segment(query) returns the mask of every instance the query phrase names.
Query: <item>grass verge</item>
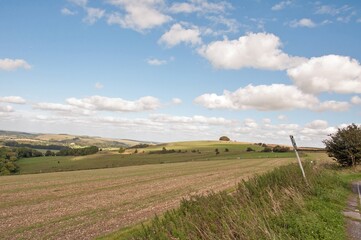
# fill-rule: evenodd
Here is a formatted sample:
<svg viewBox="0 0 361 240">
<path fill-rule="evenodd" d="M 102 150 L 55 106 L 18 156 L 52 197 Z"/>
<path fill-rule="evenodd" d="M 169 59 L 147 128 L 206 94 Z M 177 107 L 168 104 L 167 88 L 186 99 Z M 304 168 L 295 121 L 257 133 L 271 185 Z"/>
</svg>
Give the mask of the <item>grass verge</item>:
<svg viewBox="0 0 361 240">
<path fill-rule="evenodd" d="M 310 164 L 305 164 L 305 170 L 310 185 L 305 184 L 300 174 L 300 170 L 296 164 L 286 166 L 280 167 L 273 171 L 239 183 L 236 191 L 231 194 L 226 192 L 212 193 L 205 196 L 194 196 L 187 200 L 183 200 L 179 208 L 167 212 L 161 217 L 156 217 L 150 222 L 108 236 L 104 239 L 220 239 L 347 239 L 344 226 L 345 222 L 342 212 L 350 192 L 348 182 L 359 177 L 359 174 L 337 174 L 332 170 Z"/>
</svg>

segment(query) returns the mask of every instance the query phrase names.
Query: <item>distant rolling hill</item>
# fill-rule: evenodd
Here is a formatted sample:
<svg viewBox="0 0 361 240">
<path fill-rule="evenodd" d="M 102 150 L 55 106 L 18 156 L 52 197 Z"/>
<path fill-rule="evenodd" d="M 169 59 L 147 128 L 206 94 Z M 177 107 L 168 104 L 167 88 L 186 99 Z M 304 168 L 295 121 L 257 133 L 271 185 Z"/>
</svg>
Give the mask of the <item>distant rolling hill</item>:
<svg viewBox="0 0 361 240">
<path fill-rule="evenodd" d="M 152 145 L 157 143 L 156 142 L 140 141 L 136 140 L 124 139 L 120 139 L 104 138 L 96 136 L 82 136 L 67 134 L 50 134 L 32 133 L 9 131 L 0 130 L 0 142 L 11 141 L 15 141 L 19 143 L 27 143 L 37 145 L 58 145 L 67 146 L 71 145 L 76 146 L 88 146 L 93 145 L 104 148 L 130 147 L 139 144 L 144 143 Z"/>
</svg>

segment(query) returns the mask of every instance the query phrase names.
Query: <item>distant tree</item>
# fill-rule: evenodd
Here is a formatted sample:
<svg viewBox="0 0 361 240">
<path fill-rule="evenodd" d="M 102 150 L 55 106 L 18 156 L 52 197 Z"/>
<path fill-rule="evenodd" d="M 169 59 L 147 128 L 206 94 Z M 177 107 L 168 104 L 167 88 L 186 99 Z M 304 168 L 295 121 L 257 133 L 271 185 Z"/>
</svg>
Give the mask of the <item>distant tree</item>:
<svg viewBox="0 0 361 240">
<path fill-rule="evenodd" d="M 327 139 L 322 142 L 326 145 L 326 150 L 329 156 L 331 157 L 342 166 L 355 166 L 361 163 L 361 126 L 357 126 L 356 124 L 351 124 L 344 128 L 338 128 L 337 132 L 329 135 L 330 139 Z"/>
<path fill-rule="evenodd" d="M 54 156 L 55 155 L 54 152 L 53 152 L 49 150 L 48 149 L 45 153 L 45 156 Z"/>
<path fill-rule="evenodd" d="M 231 141 L 229 140 L 231 139 L 226 136 L 222 136 L 218 139 L 221 141 Z"/>
<path fill-rule="evenodd" d="M 229 149 L 227 148 L 225 148 L 225 152 L 229 152 Z"/>
<path fill-rule="evenodd" d="M 272 148 L 268 147 L 266 147 L 261 151 L 264 152 L 272 152 Z"/>
<path fill-rule="evenodd" d="M 247 147 L 246 151 L 249 152 L 255 151 L 253 148 L 249 147 Z"/>
<path fill-rule="evenodd" d="M 138 153 L 138 149 L 135 149 L 134 153 L 137 154 Z"/>
<path fill-rule="evenodd" d="M 124 153 L 126 149 L 124 147 L 120 147 L 118 152 L 120 153 Z"/>
<path fill-rule="evenodd" d="M 215 150 L 216 155 L 218 155 L 220 153 L 217 147 Z"/>
<path fill-rule="evenodd" d="M 278 145 L 273 148 L 273 152 L 286 152 L 290 151 L 290 148 L 288 147 L 280 146 Z"/>
<path fill-rule="evenodd" d="M 17 158 L 16 155 L 16 154 L 13 149 L 3 147 L 1 148 L 0 149 L 0 175 L 8 175 L 17 173 L 19 171 L 19 167 L 16 163 Z"/>
</svg>

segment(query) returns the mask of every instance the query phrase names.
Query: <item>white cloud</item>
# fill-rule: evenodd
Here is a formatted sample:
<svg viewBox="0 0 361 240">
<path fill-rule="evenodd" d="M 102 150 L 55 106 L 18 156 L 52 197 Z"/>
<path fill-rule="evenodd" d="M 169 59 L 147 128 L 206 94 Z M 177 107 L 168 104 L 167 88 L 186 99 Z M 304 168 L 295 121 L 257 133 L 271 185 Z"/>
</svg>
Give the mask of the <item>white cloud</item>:
<svg viewBox="0 0 361 240">
<path fill-rule="evenodd" d="M 3 106 L 5 105 L 0 105 L 0 113 L 13 112 L 14 110 L 12 106 L 7 105 Z"/>
<path fill-rule="evenodd" d="M 287 120 L 287 116 L 283 115 L 279 115 L 277 118 L 277 119 L 282 121 Z"/>
<path fill-rule="evenodd" d="M 98 82 L 95 84 L 95 88 L 98 89 L 102 89 L 104 87 L 103 84 L 102 84 L 99 82 Z"/>
<path fill-rule="evenodd" d="M 330 15 L 334 17 L 336 21 L 337 21 L 345 23 L 351 22 L 350 21 L 357 13 L 352 6 L 346 5 L 340 6 L 342 7 L 337 7 L 333 5 L 320 5 L 318 6 L 317 7 L 315 13 L 318 14 Z"/>
<path fill-rule="evenodd" d="M 361 103 L 361 98 L 358 96 L 353 96 L 351 99 L 351 103 L 356 105 L 360 105 Z"/>
<path fill-rule="evenodd" d="M 292 20 L 294 21 L 290 22 L 290 26 L 294 28 L 299 27 L 306 27 L 311 28 L 316 27 L 316 23 L 314 23 L 311 19 L 307 18 L 303 18 L 299 20 Z"/>
<path fill-rule="evenodd" d="M 125 10 L 126 14 L 124 15 L 117 13 L 110 14 L 108 17 L 108 24 L 115 24 L 119 25 L 123 28 L 128 28 L 136 30 L 141 32 L 145 30 L 160 26 L 167 22 L 171 20 L 171 17 L 162 13 L 162 9 L 164 4 L 164 0 L 139 0 L 135 1 L 131 0 L 108 0 L 109 3 Z"/>
<path fill-rule="evenodd" d="M 234 123 L 234 121 L 225 119 L 226 118 L 218 117 L 208 117 L 197 115 L 191 117 L 181 116 L 175 116 L 163 114 L 156 114 L 150 116 L 150 119 L 155 122 L 166 123 L 188 124 L 195 124 L 224 125 L 229 125 Z"/>
<path fill-rule="evenodd" d="M 181 24 L 177 23 L 172 26 L 170 30 L 162 35 L 158 42 L 161 44 L 165 44 L 168 47 L 173 47 L 177 45 L 182 43 L 194 45 L 201 44 L 202 42 L 200 35 L 201 33 L 198 27 L 193 26 L 193 27 L 187 29 L 182 26 Z"/>
<path fill-rule="evenodd" d="M 289 76 L 301 90 L 307 93 L 334 92 L 339 93 L 361 93 L 361 64 L 355 59 L 351 59 L 350 57 L 334 55 L 329 55 L 325 56 L 312 58 L 297 67 L 288 70 L 287 72 Z"/>
<path fill-rule="evenodd" d="M 0 70 L 10 71 L 15 70 L 19 68 L 28 69 L 26 70 L 31 69 L 31 67 L 25 60 L 21 59 L 12 59 L 7 58 L 3 59 L 0 59 Z"/>
<path fill-rule="evenodd" d="M 263 120 L 262 118 L 262 122 L 265 124 L 269 124 L 273 121 L 272 120 L 268 118 L 264 118 Z"/>
<path fill-rule="evenodd" d="M 220 35 L 224 35 L 228 33 L 237 33 L 239 30 L 241 24 L 235 19 L 227 18 L 221 15 L 211 15 L 213 16 L 208 16 L 205 18 L 209 20 L 213 23 L 212 28 L 208 28 L 202 29 L 202 34 L 207 35 L 212 35 L 216 36 Z"/>
<path fill-rule="evenodd" d="M 84 7 L 87 5 L 88 1 L 89 0 L 67 0 L 70 2 L 74 4 L 79 6 Z"/>
<path fill-rule="evenodd" d="M 69 112 L 74 109 L 74 107 L 69 105 L 60 104 L 56 103 L 49 103 L 41 102 L 43 103 L 38 103 L 33 106 L 33 108 L 38 109 L 44 110 L 57 111 L 65 111 L 65 112 L 69 111 Z"/>
<path fill-rule="evenodd" d="M 167 61 L 166 60 L 162 60 L 154 58 L 151 58 L 147 60 L 147 63 L 150 65 L 154 66 L 158 66 L 162 65 L 167 64 Z"/>
<path fill-rule="evenodd" d="M 17 104 L 25 104 L 26 102 L 27 101 L 23 98 L 19 96 L 8 96 L 4 97 L 0 97 L 0 102 L 10 103 Z"/>
<path fill-rule="evenodd" d="M 360 18 L 356 20 L 357 23 L 361 23 L 361 18 Z"/>
<path fill-rule="evenodd" d="M 293 66 L 296 66 L 305 61 L 305 59 L 300 57 L 292 57 L 283 52 L 280 48 L 282 44 L 279 38 L 273 34 L 263 33 L 250 33 L 245 36 L 243 36 L 236 40 L 230 40 L 226 39 L 222 41 L 216 41 L 202 47 L 199 51 L 200 55 L 206 58 L 215 68 L 232 69 L 251 68 L 275 70 L 282 70 L 287 69 Z"/>
<path fill-rule="evenodd" d="M 87 14 L 85 18 L 83 18 L 83 21 L 89 24 L 93 24 L 100 19 L 105 15 L 105 10 L 97 8 L 92 8 L 88 7 L 87 6 L 86 11 Z"/>
<path fill-rule="evenodd" d="M 345 12 L 352 10 L 352 7 L 348 6 L 349 5 L 344 5 L 341 7 L 337 7 L 330 5 L 322 5 L 318 6 L 315 13 L 318 14 L 325 14 L 334 16 L 339 15 Z"/>
<path fill-rule="evenodd" d="M 314 109 L 316 111 L 321 111 L 319 112 L 326 111 L 346 111 L 350 108 L 350 104 L 347 102 L 341 102 L 330 100 L 332 101 L 326 101 L 319 104 L 319 106 L 315 106 Z"/>
<path fill-rule="evenodd" d="M 89 115 L 94 114 L 94 112 L 90 110 L 86 109 L 82 109 L 77 107 L 65 104 L 53 103 L 42 102 L 33 105 L 33 108 L 45 111 L 51 111 L 61 113 L 61 114 L 66 116 L 71 115 Z"/>
<path fill-rule="evenodd" d="M 74 15 L 78 14 L 76 13 L 78 12 L 72 11 L 69 9 L 65 7 L 61 9 L 61 14 L 69 16 Z"/>
<path fill-rule="evenodd" d="M 292 1 L 288 0 L 286 1 L 282 1 L 278 3 L 273 6 L 272 6 L 271 10 L 276 11 L 282 10 L 288 6 L 292 4 Z"/>
<path fill-rule="evenodd" d="M 349 108 L 349 104 L 344 102 L 329 101 L 325 102 L 321 102 L 313 95 L 301 92 L 297 87 L 280 84 L 273 84 L 271 85 L 259 85 L 257 86 L 249 85 L 244 88 L 240 88 L 234 92 L 224 91 L 223 95 L 211 94 L 204 94 L 198 97 L 194 101 L 195 103 L 203 106 L 209 109 L 221 109 L 242 110 L 255 109 L 261 111 L 286 110 L 295 109 L 308 109 L 314 111 L 344 111 Z"/>
<path fill-rule="evenodd" d="M 173 98 L 172 101 L 172 103 L 178 105 L 182 103 L 182 100 L 178 98 Z"/>
<path fill-rule="evenodd" d="M 307 124 L 306 125 L 307 128 L 316 129 L 324 129 L 328 127 L 328 122 L 323 120 L 315 120 Z"/>
<path fill-rule="evenodd" d="M 206 0 L 190 0 L 187 2 L 177 3 L 173 3 L 169 10 L 173 13 L 192 13 L 197 12 L 206 14 L 207 13 L 219 13 L 217 14 L 223 13 L 228 9 L 232 8 L 231 4 L 225 1 L 219 1 L 216 3 L 211 3 Z"/>
<path fill-rule="evenodd" d="M 140 98 L 134 101 L 130 101 L 119 98 L 111 98 L 100 96 L 91 96 L 91 97 L 80 99 L 70 98 L 65 101 L 70 105 L 75 106 L 79 108 L 84 108 L 90 110 L 108 111 L 131 112 L 136 112 L 154 110 L 158 109 L 161 105 L 159 100 L 154 97 L 148 96 Z"/>
</svg>

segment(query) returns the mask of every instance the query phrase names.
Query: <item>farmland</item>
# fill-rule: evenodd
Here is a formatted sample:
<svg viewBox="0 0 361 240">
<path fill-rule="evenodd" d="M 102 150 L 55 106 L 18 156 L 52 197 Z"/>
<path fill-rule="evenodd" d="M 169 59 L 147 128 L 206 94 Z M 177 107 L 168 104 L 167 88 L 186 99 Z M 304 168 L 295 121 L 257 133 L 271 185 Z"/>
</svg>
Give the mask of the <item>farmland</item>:
<svg viewBox="0 0 361 240">
<path fill-rule="evenodd" d="M 251 144 L 213 141 L 200 141 L 196 142 L 181 142 L 150 146 L 146 148 L 136 149 L 131 149 L 127 150 L 126 154 L 120 154 L 116 151 L 102 151 L 92 155 L 84 156 L 46 157 L 21 159 L 17 162 L 19 165 L 21 174 L 80 170 L 106 168 L 131 166 L 151 164 L 159 164 L 183 162 L 202 161 L 206 161 L 238 159 L 273 158 L 289 158 L 294 156 L 293 152 L 280 153 L 268 152 L 259 152 L 264 148 L 259 146 Z M 150 152 L 163 150 L 163 148 L 175 150 L 175 153 L 163 154 L 149 154 Z M 246 152 L 247 147 L 252 147 L 255 151 Z M 214 153 L 217 148 L 220 154 Z M 134 154 L 135 150 L 139 153 Z"/>
<path fill-rule="evenodd" d="M 266 171 L 274 167 L 294 161 L 294 159 L 286 158 L 258 158 L 254 159 L 242 159 L 184 162 L 169 164 L 157 164 L 105 169 L 37 174 L 2 177 L 0 188 L 0 203 L 2 223 L 0 227 L 0 239 L 38 238 L 40 236 L 45 239 L 72 238 L 90 239 L 140 222 L 150 218 L 156 213 L 161 213 L 170 208 L 176 207 L 182 197 L 195 193 L 204 193 L 211 190 L 231 189 L 238 181 L 254 174 Z"/>
</svg>

